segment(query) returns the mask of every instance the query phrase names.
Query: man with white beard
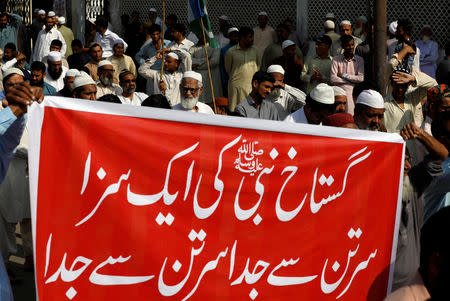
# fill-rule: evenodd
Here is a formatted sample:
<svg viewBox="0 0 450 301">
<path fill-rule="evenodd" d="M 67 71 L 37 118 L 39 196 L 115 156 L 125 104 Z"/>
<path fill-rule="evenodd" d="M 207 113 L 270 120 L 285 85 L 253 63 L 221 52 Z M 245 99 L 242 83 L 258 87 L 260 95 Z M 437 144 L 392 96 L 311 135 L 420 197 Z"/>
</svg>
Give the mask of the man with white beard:
<svg viewBox="0 0 450 301">
<path fill-rule="evenodd" d="M 64 88 L 64 79 L 65 75 L 69 68 L 62 66 L 62 56 L 61 52 L 56 51 L 52 51 L 48 53 L 47 63 L 48 63 L 46 75 L 44 81 L 48 84 L 52 86 L 58 91 Z"/>
<path fill-rule="evenodd" d="M 275 80 L 275 83 L 273 87 L 272 91 L 266 99 L 274 103 L 277 109 L 280 120 L 284 120 L 288 115 L 297 110 L 301 108 L 305 103 L 306 96 L 304 92 L 294 87 L 288 85 L 284 83 L 284 74 L 285 72 L 281 65 L 270 65 L 267 70 L 267 73 L 271 74 Z"/>
<path fill-rule="evenodd" d="M 180 86 L 181 102 L 171 108 L 177 110 L 188 111 L 192 112 L 210 114 L 214 114 L 213 110 L 208 105 L 198 101 L 200 96 L 203 91 L 203 87 L 202 78 L 201 74 L 193 71 L 187 71 L 183 73 L 182 80 Z"/>
<path fill-rule="evenodd" d="M 359 129 L 363 130 L 378 131 L 382 129 L 385 108 L 384 107 L 384 101 L 382 95 L 378 92 L 374 90 L 364 90 L 358 95 L 356 103 L 354 113 L 354 119 Z"/>
<path fill-rule="evenodd" d="M 122 93 L 122 89 L 118 84 L 113 83 L 115 70 L 111 62 L 107 60 L 103 60 L 99 62 L 97 71 L 99 79 L 96 84 L 97 86 L 97 91 L 96 95 L 97 99 L 104 95 L 108 94 L 121 95 Z"/>
</svg>

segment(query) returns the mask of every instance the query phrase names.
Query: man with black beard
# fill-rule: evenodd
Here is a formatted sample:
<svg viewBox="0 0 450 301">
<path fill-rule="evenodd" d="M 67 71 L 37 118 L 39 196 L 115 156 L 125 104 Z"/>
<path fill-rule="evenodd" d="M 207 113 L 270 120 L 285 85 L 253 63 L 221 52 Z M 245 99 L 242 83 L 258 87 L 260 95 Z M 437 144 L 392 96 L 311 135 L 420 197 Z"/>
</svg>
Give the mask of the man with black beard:
<svg viewBox="0 0 450 301">
<path fill-rule="evenodd" d="M 62 56 L 61 52 L 57 51 L 52 51 L 48 53 L 47 65 L 48 63 L 47 72 L 44 81 L 49 84 L 53 86 L 57 91 L 63 89 L 64 85 L 64 80 L 63 80 L 68 69 L 67 67 L 62 66 Z"/>
<path fill-rule="evenodd" d="M 203 91 L 203 87 L 202 78 L 201 74 L 193 71 L 187 71 L 183 73 L 182 80 L 180 86 L 181 98 L 181 102 L 171 108 L 177 110 L 208 114 L 214 114 L 214 113 L 210 106 L 207 105 L 198 101 L 200 96 Z"/>
<path fill-rule="evenodd" d="M 31 71 L 30 84 L 31 86 L 40 87 L 42 88 L 44 95 L 52 95 L 56 93 L 56 89 L 52 86 L 44 81 L 45 75 L 46 77 L 46 71 L 45 73 L 46 68 L 45 64 L 39 61 L 36 61 L 31 64 Z"/>
<path fill-rule="evenodd" d="M 266 99 L 274 103 L 277 109 L 280 120 L 284 120 L 288 115 L 297 110 L 301 108 L 305 103 L 306 97 L 305 93 L 298 89 L 290 86 L 284 83 L 284 76 L 285 70 L 279 65 L 271 65 L 267 68 L 267 72 L 274 77 L 275 81 L 272 91 Z"/>
<path fill-rule="evenodd" d="M 97 99 L 106 94 L 110 94 L 119 95 L 122 93 L 122 89 L 118 84 L 113 83 L 115 70 L 111 62 L 107 60 L 103 60 L 99 62 L 97 72 L 99 80 L 96 83 L 97 87 L 97 91 L 96 95 Z"/>
<path fill-rule="evenodd" d="M 140 92 L 135 92 L 136 88 L 136 78 L 132 72 L 126 70 L 119 74 L 120 86 L 123 91 L 121 95 L 118 96 L 122 104 L 129 104 L 133 105 L 140 106 L 141 104 L 148 96 L 147 94 Z"/>
</svg>

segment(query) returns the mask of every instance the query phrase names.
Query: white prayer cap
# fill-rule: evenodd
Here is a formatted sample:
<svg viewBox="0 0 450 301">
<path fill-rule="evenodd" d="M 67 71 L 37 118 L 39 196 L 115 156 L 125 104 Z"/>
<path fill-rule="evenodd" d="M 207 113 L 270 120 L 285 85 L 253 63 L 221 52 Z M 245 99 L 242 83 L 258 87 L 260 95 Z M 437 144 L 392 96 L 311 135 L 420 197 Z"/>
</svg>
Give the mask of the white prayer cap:
<svg viewBox="0 0 450 301">
<path fill-rule="evenodd" d="M 73 89 L 87 85 L 94 84 L 92 85 L 96 85 L 96 83 L 94 81 L 86 72 L 82 71 L 81 71 L 79 76 L 76 76 L 73 85 Z"/>
<path fill-rule="evenodd" d="M 103 60 L 98 63 L 98 68 L 100 68 L 104 66 L 113 66 L 111 62 L 108 60 Z"/>
<path fill-rule="evenodd" d="M 333 86 L 334 96 L 345 96 L 347 95 L 345 90 L 338 86 Z"/>
<path fill-rule="evenodd" d="M 270 65 L 267 70 L 267 73 L 280 73 L 284 75 L 285 73 L 285 71 L 281 65 Z"/>
<path fill-rule="evenodd" d="M 113 46 L 115 46 L 117 44 L 121 44 L 125 45 L 124 41 L 121 39 L 116 39 L 115 41 L 114 39 Z"/>
<path fill-rule="evenodd" d="M 183 73 L 183 78 L 191 78 L 195 79 L 199 82 L 202 83 L 202 76 L 201 74 L 194 71 L 187 71 Z"/>
<path fill-rule="evenodd" d="M 75 77 L 80 75 L 80 71 L 76 69 L 70 69 L 66 72 L 65 77 Z"/>
<path fill-rule="evenodd" d="M 9 76 L 9 75 L 16 74 L 20 75 L 24 77 L 24 76 L 23 72 L 19 69 L 14 67 L 10 67 L 12 68 L 9 68 L 3 72 L 3 78 L 5 78 Z"/>
<path fill-rule="evenodd" d="M 394 35 L 395 35 L 396 31 L 397 31 L 397 27 L 398 23 L 397 21 L 394 21 L 390 23 L 389 28 L 389 32 Z"/>
<path fill-rule="evenodd" d="M 282 44 L 282 50 L 283 50 L 288 47 L 296 44 L 292 41 L 290 40 L 285 40 Z"/>
<path fill-rule="evenodd" d="M 267 18 L 268 14 L 264 11 L 260 11 L 262 12 L 259 12 L 258 16 L 266 16 Z"/>
<path fill-rule="evenodd" d="M 225 21 L 229 21 L 229 20 L 228 16 L 224 15 L 223 15 L 218 18 Z"/>
<path fill-rule="evenodd" d="M 367 17 L 365 16 L 359 16 L 357 20 L 360 20 L 364 22 L 365 23 L 369 22 L 368 21 Z"/>
<path fill-rule="evenodd" d="M 49 17 L 53 17 L 56 16 L 55 12 L 53 11 L 49 11 L 47 16 Z"/>
<path fill-rule="evenodd" d="M 334 92 L 332 87 L 324 83 L 321 83 L 315 87 L 310 93 L 310 97 L 314 100 L 320 103 L 325 104 L 334 104 L 335 102 L 335 98 Z"/>
<path fill-rule="evenodd" d="M 94 25 L 95 25 L 96 19 L 97 18 L 89 18 L 88 21 Z"/>
<path fill-rule="evenodd" d="M 422 29 L 427 29 L 425 28 L 431 29 L 431 26 L 429 25 L 423 25 Z"/>
<path fill-rule="evenodd" d="M 343 20 L 342 22 L 341 20 L 340 26 L 346 25 L 350 25 L 351 26 L 352 25 L 350 21 L 348 20 Z"/>
<path fill-rule="evenodd" d="M 333 21 L 329 20 L 328 20 L 324 23 L 324 27 L 327 29 L 334 29 L 335 27 L 335 23 Z"/>
<path fill-rule="evenodd" d="M 42 15 L 47 13 L 45 11 L 41 9 L 41 10 L 38 11 L 38 15 Z"/>
<path fill-rule="evenodd" d="M 364 90 L 358 95 L 356 103 L 359 104 L 363 104 L 372 108 L 379 109 L 384 109 L 384 101 L 382 95 L 378 92 L 374 90 Z"/>
<path fill-rule="evenodd" d="M 66 21 L 65 17 L 62 16 L 58 18 L 58 23 L 63 24 L 67 23 L 66 22 Z"/>
<path fill-rule="evenodd" d="M 239 32 L 239 29 L 236 27 L 232 27 L 228 29 L 228 34 L 232 33 L 233 32 Z"/>
<path fill-rule="evenodd" d="M 179 56 L 174 52 L 170 52 L 166 55 L 173 58 L 176 60 L 180 60 Z"/>
<path fill-rule="evenodd" d="M 334 13 L 329 12 L 329 13 L 326 14 L 326 18 L 334 19 L 335 17 Z"/>
<path fill-rule="evenodd" d="M 149 11 L 150 12 L 154 12 L 155 13 L 158 11 L 154 8 L 150 8 Z"/>
<path fill-rule="evenodd" d="M 57 62 L 62 60 L 62 56 L 61 52 L 57 51 L 53 51 L 49 52 L 49 53 L 47 57 L 47 61 L 53 62 Z"/>
</svg>

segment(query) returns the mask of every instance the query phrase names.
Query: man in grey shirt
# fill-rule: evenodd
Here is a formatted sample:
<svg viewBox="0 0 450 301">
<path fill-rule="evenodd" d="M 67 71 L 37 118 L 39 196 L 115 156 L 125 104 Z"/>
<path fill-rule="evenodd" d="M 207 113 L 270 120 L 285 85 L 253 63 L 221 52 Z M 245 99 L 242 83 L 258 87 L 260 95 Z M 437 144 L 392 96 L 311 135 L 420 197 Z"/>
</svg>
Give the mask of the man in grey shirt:
<svg viewBox="0 0 450 301">
<path fill-rule="evenodd" d="M 267 73 L 262 71 L 258 71 L 253 75 L 252 82 L 252 90 L 246 99 L 236 106 L 235 111 L 239 116 L 246 117 L 261 119 L 276 120 L 280 120 L 279 116 L 278 111 L 274 103 L 266 100 L 266 99 L 271 92 L 273 88 L 275 81 L 274 77 Z"/>
</svg>

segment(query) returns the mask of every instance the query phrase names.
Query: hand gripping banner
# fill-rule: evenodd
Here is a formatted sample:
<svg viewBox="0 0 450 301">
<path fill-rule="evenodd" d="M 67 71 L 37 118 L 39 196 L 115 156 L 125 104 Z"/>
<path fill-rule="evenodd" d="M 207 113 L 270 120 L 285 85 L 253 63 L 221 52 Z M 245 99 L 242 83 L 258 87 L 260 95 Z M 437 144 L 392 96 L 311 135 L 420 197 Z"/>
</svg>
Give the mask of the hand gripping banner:
<svg viewBox="0 0 450 301">
<path fill-rule="evenodd" d="M 47 97 L 42 105 L 34 104 L 30 111 L 30 173 L 38 300 L 382 300 L 390 289 L 397 238 L 402 179 L 404 143 L 398 135 L 355 130 L 193 113 L 51 97 Z"/>
</svg>

